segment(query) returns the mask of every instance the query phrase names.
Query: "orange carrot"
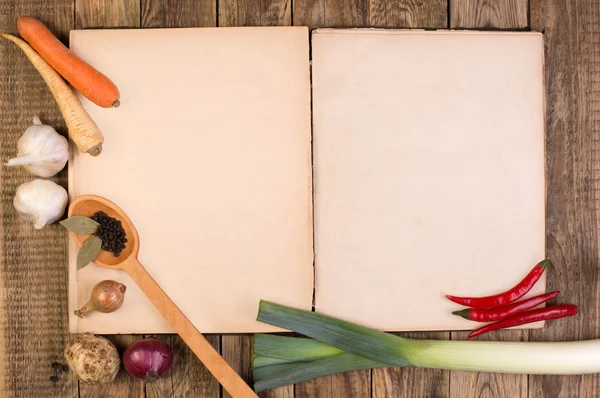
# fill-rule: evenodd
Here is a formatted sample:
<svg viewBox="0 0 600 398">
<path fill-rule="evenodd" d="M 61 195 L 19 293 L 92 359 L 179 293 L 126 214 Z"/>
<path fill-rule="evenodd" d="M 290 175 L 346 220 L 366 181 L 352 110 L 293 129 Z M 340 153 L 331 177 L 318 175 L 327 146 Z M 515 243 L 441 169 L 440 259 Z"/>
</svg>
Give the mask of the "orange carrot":
<svg viewBox="0 0 600 398">
<path fill-rule="evenodd" d="M 119 91 L 115 84 L 106 76 L 81 59 L 60 42 L 44 24 L 36 18 L 25 16 L 20 16 L 17 21 L 17 27 L 20 35 L 67 81 L 84 96 L 94 103 L 105 108 L 119 106 Z"/>
<path fill-rule="evenodd" d="M 16 44 L 25 54 L 35 68 L 40 74 L 52 93 L 59 107 L 68 128 L 69 135 L 80 151 L 88 153 L 93 156 L 98 156 L 101 152 L 104 139 L 102 134 L 93 120 L 84 108 L 79 100 L 69 86 L 51 66 L 24 41 L 10 34 L 0 33 L 0 35 Z"/>
</svg>

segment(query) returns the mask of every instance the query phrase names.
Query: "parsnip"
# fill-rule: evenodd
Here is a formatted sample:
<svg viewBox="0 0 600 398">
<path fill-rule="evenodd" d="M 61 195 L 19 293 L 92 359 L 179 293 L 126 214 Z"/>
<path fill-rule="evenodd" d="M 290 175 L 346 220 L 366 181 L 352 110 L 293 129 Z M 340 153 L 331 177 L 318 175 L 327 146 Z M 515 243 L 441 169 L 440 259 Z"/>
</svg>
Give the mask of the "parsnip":
<svg viewBox="0 0 600 398">
<path fill-rule="evenodd" d="M 57 72 L 32 48 L 24 41 L 10 34 L 1 33 L 0 35 L 16 44 L 25 54 L 32 64 L 40 74 L 46 83 L 55 99 L 66 123 L 69 135 L 80 151 L 88 153 L 93 156 L 97 156 L 101 153 L 104 140 L 103 136 L 96 124 L 77 98 L 72 90 Z"/>
</svg>

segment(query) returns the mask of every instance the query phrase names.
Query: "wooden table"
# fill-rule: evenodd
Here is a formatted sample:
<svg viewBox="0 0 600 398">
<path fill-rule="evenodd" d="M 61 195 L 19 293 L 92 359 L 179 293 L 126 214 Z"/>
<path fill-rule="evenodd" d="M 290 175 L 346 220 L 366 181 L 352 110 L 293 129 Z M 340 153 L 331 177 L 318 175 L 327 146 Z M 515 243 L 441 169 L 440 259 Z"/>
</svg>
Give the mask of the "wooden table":
<svg viewBox="0 0 600 398">
<path fill-rule="evenodd" d="M 264 25 L 297 25 L 346 27 L 449 28 L 534 30 L 545 32 L 547 121 L 547 252 L 553 263 L 549 270 L 549 290 L 562 289 L 560 301 L 579 304 L 580 316 L 554 323 L 541 330 L 504 332 L 492 335 L 490 339 L 547 341 L 598 338 L 600 329 L 599 257 L 600 179 L 600 0 L 343 0 L 41 0 L 1 0 L 0 5 L 0 30 L 16 34 L 16 17 L 26 14 L 41 18 L 66 44 L 70 29 L 109 27 L 176 27 Z M 106 386 L 91 386 L 77 381 L 67 369 L 61 352 L 70 335 L 67 331 L 66 232 L 55 225 L 38 231 L 16 217 L 11 201 L 18 185 L 33 178 L 22 169 L 1 166 L 0 245 L 0 397 L 211 397 L 228 396 L 177 336 L 162 336 L 174 348 L 176 361 L 167 378 L 145 386 L 122 371 L 114 383 Z M 337 375 L 263 393 L 270 397 L 492 397 L 595 397 L 600 395 L 600 377 L 596 375 L 561 377 L 492 374 L 415 369 L 385 369 Z M 63 133 L 67 132 L 54 101 L 39 75 L 12 44 L 3 41 L 0 45 L 0 149 L 3 162 L 15 154 L 17 140 L 36 114 Z M 249 377 L 251 340 L 249 335 L 209 336 L 212 343 L 245 378 Z M 412 336 L 440 339 L 463 339 L 464 333 L 408 333 Z M 120 349 L 141 336 L 109 336 Z M 54 179 L 66 187 L 66 171 Z"/>
</svg>

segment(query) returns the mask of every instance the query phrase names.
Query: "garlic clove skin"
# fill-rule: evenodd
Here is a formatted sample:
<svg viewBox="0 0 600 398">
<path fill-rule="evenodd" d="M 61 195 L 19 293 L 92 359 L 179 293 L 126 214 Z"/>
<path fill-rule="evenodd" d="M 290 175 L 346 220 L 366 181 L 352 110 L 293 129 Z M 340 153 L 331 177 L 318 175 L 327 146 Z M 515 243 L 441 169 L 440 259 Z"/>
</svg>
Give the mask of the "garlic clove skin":
<svg viewBox="0 0 600 398">
<path fill-rule="evenodd" d="M 48 180 L 34 179 L 36 180 L 21 184 L 17 189 L 13 202 L 14 207 L 22 216 L 26 222 L 33 222 L 36 229 L 41 229 L 46 225 L 54 222 L 61 218 L 65 211 L 68 200 L 68 195 L 65 189 L 52 181 Z"/>
<path fill-rule="evenodd" d="M 42 177 L 50 177 L 55 175 L 64 168 L 68 160 L 69 154 L 68 142 L 66 138 L 57 133 L 55 129 L 48 125 L 43 125 L 38 118 L 34 116 L 33 126 L 28 127 L 18 142 L 18 157 L 9 160 L 6 164 L 8 166 L 23 166 L 34 175 Z"/>
</svg>

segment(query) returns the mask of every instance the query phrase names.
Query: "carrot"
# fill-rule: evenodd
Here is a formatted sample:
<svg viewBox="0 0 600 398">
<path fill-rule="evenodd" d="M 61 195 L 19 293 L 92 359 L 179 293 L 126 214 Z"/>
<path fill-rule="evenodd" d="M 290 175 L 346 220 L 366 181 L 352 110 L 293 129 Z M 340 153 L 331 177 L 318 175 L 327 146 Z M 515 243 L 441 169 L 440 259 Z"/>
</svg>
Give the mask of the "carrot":
<svg viewBox="0 0 600 398">
<path fill-rule="evenodd" d="M 17 19 L 18 32 L 41 56 L 53 68 L 78 91 L 85 97 L 97 105 L 105 108 L 118 107 L 120 103 L 119 99 L 120 95 L 118 88 L 109 78 L 84 61 L 64 46 L 41 21 L 32 17 L 22 16 Z"/>
<path fill-rule="evenodd" d="M 40 74 L 49 88 L 57 103 L 68 128 L 69 135 L 80 151 L 88 153 L 93 156 L 99 155 L 102 150 L 102 145 L 104 138 L 96 124 L 84 108 L 79 100 L 71 89 L 55 70 L 24 41 L 10 34 L 0 33 L 0 35 L 16 44 L 25 54 L 35 68 Z"/>
</svg>

